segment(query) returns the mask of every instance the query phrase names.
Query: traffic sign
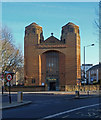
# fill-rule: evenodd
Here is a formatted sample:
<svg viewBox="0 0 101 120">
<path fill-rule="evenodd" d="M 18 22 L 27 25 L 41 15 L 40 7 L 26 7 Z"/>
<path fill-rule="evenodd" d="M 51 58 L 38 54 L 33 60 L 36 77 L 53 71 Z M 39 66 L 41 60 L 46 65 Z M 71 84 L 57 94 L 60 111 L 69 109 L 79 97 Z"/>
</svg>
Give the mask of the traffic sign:
<svg viewBox="0 0 101 120">
<path fill-rule="evenodd" d="M 7 81 L 10 82 L 12 79 L 12 75 L 8 73 L 6 76 Z"/>
</svg>

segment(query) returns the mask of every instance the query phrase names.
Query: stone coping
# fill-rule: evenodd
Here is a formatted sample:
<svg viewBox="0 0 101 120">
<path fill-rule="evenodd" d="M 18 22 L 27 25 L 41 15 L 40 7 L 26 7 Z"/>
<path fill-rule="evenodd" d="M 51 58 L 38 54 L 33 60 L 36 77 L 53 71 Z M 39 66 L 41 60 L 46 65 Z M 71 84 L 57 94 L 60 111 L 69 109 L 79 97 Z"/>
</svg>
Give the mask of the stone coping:
<svg viewBox="0 0 101 120">
<path fill-rule="evenodd" d="M 73 94 L 74 96 L 75 92 L 75 91 L 70 92 L 64 91 L 47 91 L 33 92 L 23 92 L 22 90 L 23 94 Z M 101 92 L 101 91 L 89 91 L 89 94 L 94 94 L 95 96 L 95 94 L 99 95 Z M 80 94 L 87 94 L 87 91 L 80 91 Z M 8 95 L 10 93 L 8 92 L 4 92 L 4 95 Z M 20 91 L 16 92 L 11 92 L 11 94 L 16 94 Z"/>
</svg>

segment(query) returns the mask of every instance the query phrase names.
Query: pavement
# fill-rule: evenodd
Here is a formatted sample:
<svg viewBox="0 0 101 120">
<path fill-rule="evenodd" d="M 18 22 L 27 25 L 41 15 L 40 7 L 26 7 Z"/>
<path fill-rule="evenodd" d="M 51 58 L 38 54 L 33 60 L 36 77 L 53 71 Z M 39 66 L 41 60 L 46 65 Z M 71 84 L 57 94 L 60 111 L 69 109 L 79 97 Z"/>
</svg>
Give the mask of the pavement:
<svg viewBox="0 0 101 120">
<path fill-rule="evenodd" d="M 26 101 L 18 102 L 16 101 L 11 103 L 5 102 L 1 104 L 3 105 L 0 105 L 0 109 L 6 109 L 13 108 L 25 105 L 30 104 L 33 102 L 31 101 Z"/>
<path fill-rule="evenodd" d="M 86 95 L 88 96 L 75 96 L 74 99 L 84 99 L 89 98 L 100 97 L 98 95 L 94 96 Z"/>
</svg>

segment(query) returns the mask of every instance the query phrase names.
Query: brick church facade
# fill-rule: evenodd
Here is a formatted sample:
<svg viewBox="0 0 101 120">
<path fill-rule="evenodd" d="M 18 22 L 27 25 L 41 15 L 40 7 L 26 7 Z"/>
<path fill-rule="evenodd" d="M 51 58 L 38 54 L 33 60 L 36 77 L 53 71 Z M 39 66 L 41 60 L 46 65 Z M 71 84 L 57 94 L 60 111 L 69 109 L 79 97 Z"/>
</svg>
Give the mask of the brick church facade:
<svg viewBox="0 0 101 120">
<path fill-rule="evenodd" d="M 52 32 L 51 35 L 51 36 L 45 40 L 44 39 L 42 27 L 35 23 L 30 24 L 30 25 L 25 28 L 24 48 L 24 70 L 25 86 L 45 86 L 46 90 L 61 90 L 61 88 L 66 86 L 67 85 L 75 85 L 77 84 L 77 80 L 81 78 L 80 58 L 80 42 L 79 27 L 76 25 L 70 22 L 69 23 L 62 27 L 61 36 L 60 40 L 55 37 L 54 36 Z"/>
</svg>

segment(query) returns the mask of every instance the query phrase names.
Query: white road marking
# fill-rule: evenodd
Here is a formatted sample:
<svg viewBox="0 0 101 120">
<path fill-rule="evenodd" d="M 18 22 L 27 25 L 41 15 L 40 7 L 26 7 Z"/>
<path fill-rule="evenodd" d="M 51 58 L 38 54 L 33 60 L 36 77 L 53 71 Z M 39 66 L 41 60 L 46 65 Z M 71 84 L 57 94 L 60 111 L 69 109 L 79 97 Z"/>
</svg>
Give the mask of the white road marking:
<svg viewBox="0 0 101 120">
<path fill-rule="evenodd" d="M 47 116 L 41 119 L 38 120 L 42 120 L 51 118 L 61 115 L 72 112 L 78 110 L 90 107 L 93 107 L 101 104 L 92 104 L 94 105 L 90 105 L 77 108 L 66 111 L 55 114 Z"/>
</svg>

